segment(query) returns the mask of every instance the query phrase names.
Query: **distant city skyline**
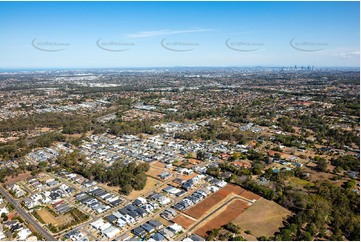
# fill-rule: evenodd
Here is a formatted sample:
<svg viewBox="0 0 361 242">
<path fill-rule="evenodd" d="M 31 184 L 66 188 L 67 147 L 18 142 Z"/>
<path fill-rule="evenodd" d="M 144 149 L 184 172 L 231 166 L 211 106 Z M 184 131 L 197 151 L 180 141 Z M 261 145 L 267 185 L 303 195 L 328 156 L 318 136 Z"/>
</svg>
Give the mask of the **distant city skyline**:
<svg viewBox="0 0 361 242">
<path fill-rule="evenodd" d="M 2 34 L 0 41 L 0 69 L 24 68 L 45 69 L 49 68 L 74 69 L 98 68 L 163 67 L 185 66 L 190 67 L 205 66 L 210 67 L 245 66 L 280 66 L 351 67 L 360 67 L 360 21 L 359 2 L 353 2 L 0 2 L 0 22 Z"/>
</svg>

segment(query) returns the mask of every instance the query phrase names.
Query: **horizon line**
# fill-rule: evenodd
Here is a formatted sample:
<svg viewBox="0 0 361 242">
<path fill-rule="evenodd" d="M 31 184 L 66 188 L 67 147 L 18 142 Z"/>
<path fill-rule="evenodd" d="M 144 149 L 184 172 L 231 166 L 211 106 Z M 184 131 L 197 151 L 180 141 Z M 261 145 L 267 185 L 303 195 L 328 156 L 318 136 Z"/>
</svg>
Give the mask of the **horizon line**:
<svg viewBox="0 0 361 242">
<path fill-rule="evenodd" d="M 313 65 L 299 65 L 251 65 L 247 66 L 245 65 L 241 66 L 231 65 L 226 65 L 222 66 L 218 65 L 212 66 L 208 65 L 190 66 L 185 65 L 183 66 L 132 66 L 126 67 L 128 66 L 116 67 L 0 67 L 0 70 L 76 70 L 99 69 L 150 69 L 154 68 L 158 69 L 175 68 L 261 68 L 259 67 L 268 68 L 290 68 L 290 67 L 294 68 L 295 66 L 298 68 L 303 67 L 307 67 L 309 66 L 315 68 L 359 68 L 360 70 L 360 66 L 335 66 L 331 65 L 327 66 Z"/>
</svg>

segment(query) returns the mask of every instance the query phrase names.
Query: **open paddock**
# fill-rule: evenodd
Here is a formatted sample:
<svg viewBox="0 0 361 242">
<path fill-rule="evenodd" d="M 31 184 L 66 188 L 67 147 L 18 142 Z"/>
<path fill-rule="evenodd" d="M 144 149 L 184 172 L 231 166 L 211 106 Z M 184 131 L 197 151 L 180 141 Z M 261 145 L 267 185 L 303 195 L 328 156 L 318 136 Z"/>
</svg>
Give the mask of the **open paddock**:
<svg viewBox="0 0 361 242">
<path fill-rule="evenodd" d="M 252 234 L 257 237 L 264 236 L 270 237 L 276 232 L 283 226 L 283 220 L 291 214 L 291 212 L 274 202 L 263 198 L 255 203 L 231 222 L 238 225 L 244 230 L 250 230 Z"/>
</svg>

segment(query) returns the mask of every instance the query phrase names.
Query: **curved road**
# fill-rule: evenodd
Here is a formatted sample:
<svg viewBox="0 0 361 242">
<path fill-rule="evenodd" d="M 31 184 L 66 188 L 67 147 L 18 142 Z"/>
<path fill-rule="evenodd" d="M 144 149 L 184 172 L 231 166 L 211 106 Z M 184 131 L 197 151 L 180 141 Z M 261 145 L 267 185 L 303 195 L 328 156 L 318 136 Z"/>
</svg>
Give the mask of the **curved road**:
<svg viewBox="0 0 361 242">
<path fill-rule="evenodd" d="M 44 236 L 45 240 L 50 241 L 56 241 L 58 240 L 54 237 L 47 231 L 35 220 L 21 207 L 17 201 L 13 199 L 5 189 L 1 186 L 0 187 L 0 192 L 8 202 L 12 203 L 15 209 L 21 217 L 22 217 L 30 224 L 35 227 L 36 230 Z"/>
</svg>

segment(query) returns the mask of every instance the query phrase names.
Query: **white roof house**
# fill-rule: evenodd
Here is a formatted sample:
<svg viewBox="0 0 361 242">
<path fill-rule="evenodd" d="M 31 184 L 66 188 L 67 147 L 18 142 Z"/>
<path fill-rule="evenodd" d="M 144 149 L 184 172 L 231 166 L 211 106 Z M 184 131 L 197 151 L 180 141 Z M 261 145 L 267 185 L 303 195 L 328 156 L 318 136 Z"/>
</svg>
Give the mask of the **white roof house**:
<svg viewBox="0 0 361 242">
<path fill-rule="evenodd" d="M 116 223 L 118 227 L 122 228 L 126 226 L 127 224 L 124 220 L 120 219 L 118 219 Z"/>
<path fill-rule="evenodd" d="M 183 230 L 182 226 L 181 226 L 176 223 L 173 224 L 169 226 L 168 225 L 168 229 L 170 229 L 170 230 L 175 232 L 176 233 L 181 232 Z"/>
<path fill-rule="evenodd" d="M 119 229 L 113 226 L 110 226 L 110 227 L 103 231 L 102 230 L 102 234 L 106 236 L 107 238 L 111 238 L 117 235 L 120 231 Z"/>
<path fill-rule="evenodd" d="M 31 232 L 28 228 L 24 228 L 19 231 L 18 232 L 18 240 L 25 240 L 31 233 Z"/>
<path fill-rule="evenodd" d="M 139 196 L 136 200 L 140 201 L 142 204 L 146 204 L 147 202 L 148 201 L 144 198 L 140 197 Z"/>
<path fill-rule="evenodd" d="M 101 226 L 99 229 L 99 231 L 100 229 L 103 234 L 105 230 L 106 231 L 108 228 L 112 227 L 110 223 L 108 222 L 105 223 L 102 225 Z"/>
<path fill-rule="evenodd" d="M 9 211 L 6 205 L 0 205 L 0 214 L 4 213 L 5 214 L 9 214 Z"/>
<path fill-rule="evenodd" d="M 90 224 L 92 227 L 98 230 L 105 224 L 104 220 L 100 219 L 101 220 L 98 220 Z"/>
<path fill-rule="evenodd" d="M 165 205 L 170 203 L 171 202 L 170 198 L 163 196 L 159 198 L 158 201 L 161 205 Z"/>
</svg>

